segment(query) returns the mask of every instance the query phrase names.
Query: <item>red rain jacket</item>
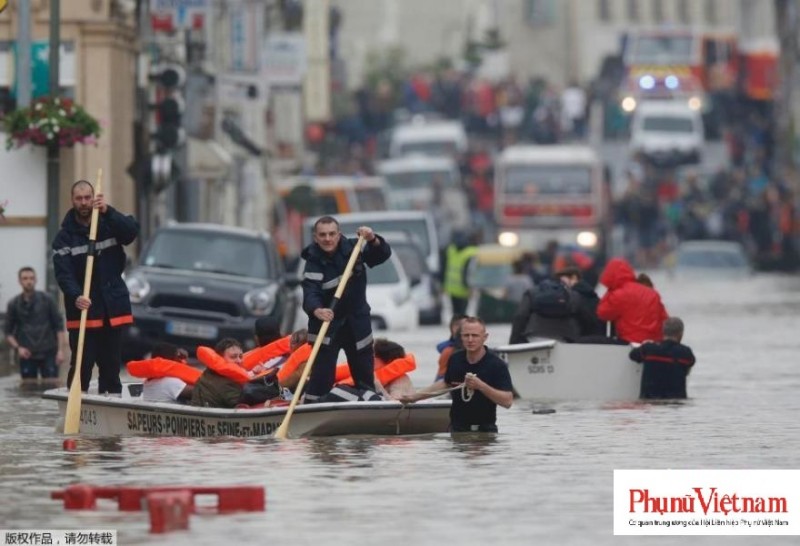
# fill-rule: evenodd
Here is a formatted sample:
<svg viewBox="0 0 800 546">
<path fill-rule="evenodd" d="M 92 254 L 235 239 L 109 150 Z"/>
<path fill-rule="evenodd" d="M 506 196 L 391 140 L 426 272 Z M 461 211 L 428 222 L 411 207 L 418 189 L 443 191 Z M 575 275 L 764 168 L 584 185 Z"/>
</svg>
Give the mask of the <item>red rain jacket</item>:
<svg viewBox="0 0 800 546">
<path fill-rule="evenodd" d="M 657 291 L 651 288 L 636 282 L 634 270 L 624 259 L 614 258 L 608 262 L 600 278 L 600 283 L 608 288 L 597 308 L 597 315 L 602 320 L 614 322 L 618 337 L 626 341 L 640 343 L 647 340 L 662 341 L 662 326 L 668 315 Z"/>
</svg>

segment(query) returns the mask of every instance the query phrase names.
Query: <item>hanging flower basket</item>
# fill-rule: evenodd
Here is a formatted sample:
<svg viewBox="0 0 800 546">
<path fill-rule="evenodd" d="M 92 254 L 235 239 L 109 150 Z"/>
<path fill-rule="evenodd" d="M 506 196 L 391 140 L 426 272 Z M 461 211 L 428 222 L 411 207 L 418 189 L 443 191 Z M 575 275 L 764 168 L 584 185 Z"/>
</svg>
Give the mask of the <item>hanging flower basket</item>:
<svg viewBox="0 0 800 546">
<path fill-rule="evenodd" d="M 96 144 L 101 132 L 99 122 L 70 98 L 55 98 L 45 97 L 34 100 L 29 107 L 17 109 L 5 115 L 2 119 L 2 125 L 7 134 L 6 149 L 20 147 L 29 144 L 44 146 L 55 143 L 60 147 L 70 147 L 76 144 Z"/>
</svg>

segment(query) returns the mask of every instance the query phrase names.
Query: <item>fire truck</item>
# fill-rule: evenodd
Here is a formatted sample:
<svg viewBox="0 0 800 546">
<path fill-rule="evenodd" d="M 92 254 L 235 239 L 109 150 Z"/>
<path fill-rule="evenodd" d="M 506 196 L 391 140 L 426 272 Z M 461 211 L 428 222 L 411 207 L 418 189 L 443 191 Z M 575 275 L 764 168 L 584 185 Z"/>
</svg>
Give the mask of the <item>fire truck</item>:
<svg viewBox="0 0 800 546">
<path fill-rule="evenodd" d="M 775 42 L 765 41 L 742 43 L 734 32 L 708 31 L 694 28 L 664 27 L 652 29 L 639 29 L 628 32 L 623 38 L 622 58 L 624 67 L 624 74 L 619 93 L 620 105 L 625 112 L 632 113 L 642 100 L 685 100 L 690 108 L 707 113 L 718 105 L 714 104 L 713 97 L 742 98 L 761 101 L 772 100 L 775 87 L 778 49 Z"/>
</svg>

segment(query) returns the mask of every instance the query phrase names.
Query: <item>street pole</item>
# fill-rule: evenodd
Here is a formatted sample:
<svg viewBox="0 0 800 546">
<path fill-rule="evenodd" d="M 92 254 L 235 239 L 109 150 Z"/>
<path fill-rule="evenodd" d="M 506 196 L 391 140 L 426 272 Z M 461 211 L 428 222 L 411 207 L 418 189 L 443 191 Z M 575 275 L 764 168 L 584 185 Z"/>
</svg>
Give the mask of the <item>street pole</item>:
<svg viewBox="0 0 800 546">
<path fill-rule="evenodd" d="M 47 288 L 49 293 L 56 298 L 58 297 L 58 289 L 55 277 L 53 263 L 50 257 L 49 247 L 57 234 L 60 220 L 59 209 L 60 170 L 59 165 L 59 146 L 57 142 L 50 142 L 47 147 L 47 236 L 46 241 L 47 247 Z M 51 98 L 56 98 L 60 95 L 59 82 L 60 23 L 60 0 L 50 0 L 49 43 L 49 93 Z"/>
<path fill-rule="evenodd" d="M 19 0 L 18 8 L 17 31 L 17 57 L 18 61 L 17 78 L 17 107 L 22 108 L 29 107 L 31 100 L 31 37 L 30 14 L 30 0 Z"/>
</svg>

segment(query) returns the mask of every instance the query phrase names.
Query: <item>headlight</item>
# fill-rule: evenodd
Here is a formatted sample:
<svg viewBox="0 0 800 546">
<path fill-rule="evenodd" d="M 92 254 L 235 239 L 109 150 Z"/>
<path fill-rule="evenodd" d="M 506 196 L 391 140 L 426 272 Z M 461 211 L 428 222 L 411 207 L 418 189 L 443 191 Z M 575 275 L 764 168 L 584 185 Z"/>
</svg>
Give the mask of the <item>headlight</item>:
<svg viewBox="0 0 800 546">
<path fill-rule="evenodd" d="M 702 99 L 698 97 L 691 97 L 688 101 L 688 105 L 690 109 L 695 111 L 699 111 L 702 107 L 703 106 Z"/>
<path fill-rule="evenodd" d="M 270 314 L 273 310 L 276 304 L 277 286 L 269 286 L 249 291 L 244 297 L 244 302 L 247 309 L 254 315 L 263 315 Z"/>
<path fill-rule="evenodd" d="M 621 106 L 624 111 L 629 113 L 634 111 L 636 109 L 637 103 L 634 98 L 629 96 L 624 98 L 621 102 Z"/>
<path fill-rule="evenodd" d="M 125 280 L 130 296 L 130 301 L 133 303 L 141 303 L 150 291 L 150 285 L 144 278 L 135 274 L 127 277 Z"/>
<path fill-rule="evenodd" d="M 584 231 L 577 234 L 577 243 L 582 247 L 590 248 L 595 247 L 598 241 L 598 237 L 594 232 L 588 231 Z"/>
<path fill-rule="evenodd" d="M 517 246 L 519 242 L 519 235 L 514 232 L 501 232 L 498 237 L 498 243 L 502 246 L 511 248 Z"/>
</svg>

